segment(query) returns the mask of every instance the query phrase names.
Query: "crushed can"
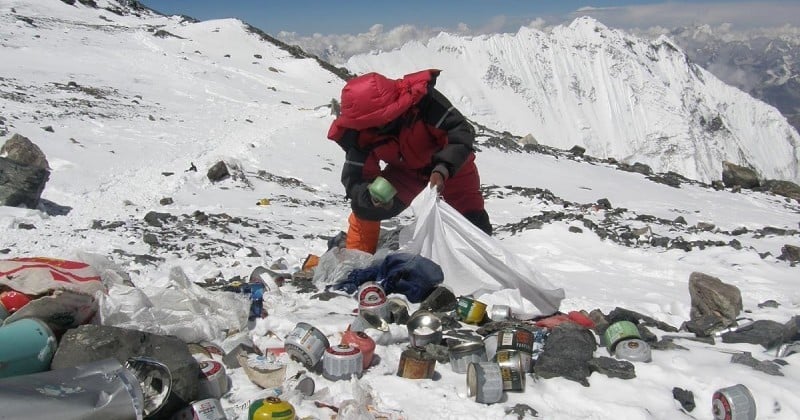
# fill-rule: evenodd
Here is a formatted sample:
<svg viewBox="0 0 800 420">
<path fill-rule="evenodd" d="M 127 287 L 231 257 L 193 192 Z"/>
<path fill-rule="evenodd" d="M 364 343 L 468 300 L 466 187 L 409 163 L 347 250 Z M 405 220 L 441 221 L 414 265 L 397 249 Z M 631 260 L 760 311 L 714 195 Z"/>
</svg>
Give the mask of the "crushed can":
<svg viewBox="0 0 800 420">
<path fill-rule="evenodd" d="M 267 398 L 256 400 L 250 404 L 248 416 L 248 420 L 295 420 L 295 409 L 291 404 L 276 397 L 267 397 Z"/>
<path fill-rule="evenodd" d="M 16 419 L 37 418 L 97 420 L 113 419 L 122 420 L 140 420 L 147 414 L 144 410 L 145 398 L 137 377 L 113 358 L 103 360 L 73 367 L 13 377 L 0 380 L 0 401 L 14 402 L 1 405 L 0 418 Z"/>
<path fill-rule="evenodd" d="M 33 318 L 24 318 L 0 327 L 0 379 L 15 376 L 41 372 L 49 369 L 57 347 L 57 341 L 50 327 L 41 320 Z"/>
</svg>

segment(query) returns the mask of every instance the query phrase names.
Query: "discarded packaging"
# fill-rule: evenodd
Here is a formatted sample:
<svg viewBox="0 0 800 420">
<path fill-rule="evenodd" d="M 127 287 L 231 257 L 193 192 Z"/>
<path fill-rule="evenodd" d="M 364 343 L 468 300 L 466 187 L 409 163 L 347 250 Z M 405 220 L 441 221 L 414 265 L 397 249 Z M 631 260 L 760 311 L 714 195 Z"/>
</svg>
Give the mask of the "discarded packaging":
<svg viewBox="0 0 800 420">
<path fill-rule="evenodd" d="M 36 413 L 35 418 L 97 420 L 115 419 L 122 420 L 141 420 L 146 413 L 144 409 L 145 399 L 137 377 L 113 358 L 99 361 L 83 365 L 0 380 L 0 418 L 17 419 L 32 418 L 32 413 Z"/>
<path fill-rule="evenodd" d="M 286 374 L 286 366 L 273 358 L 242 352 L 237 355 L 237 360 L 247 376 L 252 382 L 261 387 L 267 389 L 279 387 L 283 384 Z"/>
<path fill-rule="evenodd" d="M 48 325 L 37 319 L 30 318 L 19 320 L 0 327 L 0 379 L 14 376 L 40 372 L 48 370 L 57 347 L 56 339 Z"/>
<path fill-rule="evenodd" d="M 215 398 L 209 398 L 192 402 L 189 406 L 174 415 L 171 420 L 227 420 L 227 418 L 219 400 Z"/>
</svg>

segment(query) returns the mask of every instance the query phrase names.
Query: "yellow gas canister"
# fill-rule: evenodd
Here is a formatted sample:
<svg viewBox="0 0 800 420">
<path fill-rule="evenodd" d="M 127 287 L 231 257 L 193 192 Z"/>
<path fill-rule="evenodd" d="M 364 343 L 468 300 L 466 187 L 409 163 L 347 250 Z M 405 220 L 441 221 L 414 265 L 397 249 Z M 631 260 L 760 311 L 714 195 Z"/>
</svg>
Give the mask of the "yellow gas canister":
<svg viewBox="0 0 800 420">
<path fill-rule="evenodd" d="M 291 404 L 276 397 L 269 397 L 252 402 L 250 406 L 248 420 L 295 420 L 295 412 L 294 408 Z"/>
</svg>

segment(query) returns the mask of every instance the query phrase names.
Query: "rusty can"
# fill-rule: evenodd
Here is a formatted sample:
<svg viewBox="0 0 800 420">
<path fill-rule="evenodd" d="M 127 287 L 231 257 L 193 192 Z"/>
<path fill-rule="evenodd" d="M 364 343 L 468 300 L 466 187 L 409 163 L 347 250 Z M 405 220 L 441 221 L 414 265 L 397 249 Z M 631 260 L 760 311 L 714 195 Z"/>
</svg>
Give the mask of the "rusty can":
<svg viewBox="0 0 800 420">
<path fill-rule="evenodd" d="M 295 409 L 291 404 L 276 397 L 267 397 L 267 398 L 256 400 L 250 404 L 249 411 L 248 420 L 295 420 Z"/>
<path fill-rule="evenodd" d="M 507 350 L 500 350 L 495 354 L 495 359 L 500 368 L 503 380 L 503 389 L 507 391 L 523 391 L 525 387 L 525 381 L 526 371 L 523 366 L 522 353 L 517 351 Z"/>
<path fill-rule="evenodd" d="M 312 369 L 320 362 L 325 351 L 330 345 L 326 336 L 320 330 L 305 322 L 299 322 L 294 329 L 286 338 L 284 344 L 287 353 L 294 359 L 299 361 L 304 364 L 307 368 Z"/>
<path fill-rule="evenodd" d="M 479 363 L 470 363 L 467 368 L 466 380 L 469 397 L 474 397 L 477 403 L 490 404 L 498 402 L 502 399 L 504 387 L 502 374 L 499 364 L 492 362 L 481 362 Z"/>
<path fill-rule="evenodd" d="M 219 400 L 215 398 L 209 398 L 192 402 L 189 406 L 176 413 L 172 418 L 172 420 L 228 420 L 222 408 Z"/>
<path fill-rule="evenodd" d="M 470 297 L 462 296 L 458 298 L 456 311 L 460 319 L 464 322 L 470 324 L 479 324 L 483 319 L 486 314 L 487 305 Z"/>
<path fill-rule="evenodd" d="M 372 338 L 364 332 L 358 331 L 354 331 L 347 329 L 342 337 L 341 344 L 350 344 L 360 349 L 362 354 L 363 369 L 365 370 L 371 366 L 376 346 L 376 344 Z"/>
<path fill-rule="evenodd" d="M 409 379 L 431 379 L 434 373 L 436 361 L 434 357 L 427 353 L 424 349 L 416 347 L 409 347 L 401 353 L 401 357 L 399 363 L 397 375 Z"/>
<path fill-rule="evenodd" d="M 202 399 L 216 398 L 217 399 L 229 391 L 229 383 L 224 366 L 220 362 L 208 360 L 204 360 L 199 362 L 201 372 L 199 377 L 198 390 L 198 397 Z"/>
<path fill-rule="evenodd" d="M 488 361 L 483 343 L 476 341 L 467 341 L 465 342 L 458 342 L 452 345 L 448 346 L 449 357 L 452 370 L 457 373 L 467 373 L 467 371 L 469 364 L 474 363 L 484 362 Z"/>
<path fill-rule="evenodd" d="M 340 344 L 338 345 L 329 347 L 326 351 L 323 357 L 323 375 L 326 379 L 334 381 L 342 379 L 349 379 L 353 376 L 359 377 L 363 371 L 363 356 L 358 347 L 346 344 Z"/>
</svg>

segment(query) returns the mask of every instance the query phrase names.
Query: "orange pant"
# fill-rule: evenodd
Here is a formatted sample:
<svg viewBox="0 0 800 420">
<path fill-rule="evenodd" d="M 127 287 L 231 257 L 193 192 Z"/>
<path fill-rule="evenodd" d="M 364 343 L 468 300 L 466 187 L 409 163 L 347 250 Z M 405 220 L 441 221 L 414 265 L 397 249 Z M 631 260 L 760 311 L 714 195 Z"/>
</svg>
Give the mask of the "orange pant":
<svg viewBox="0 0 800 420">
<path fill-rule="evenodd" d="M 349 226 L 346 241 L 346 249 L 356 249 L 373 254 L 376 252 L 378 242 L 380 234 L 380 221 L 371 221 L 358 218 L 353 212 L 348 218 Z"/>
</svg>

